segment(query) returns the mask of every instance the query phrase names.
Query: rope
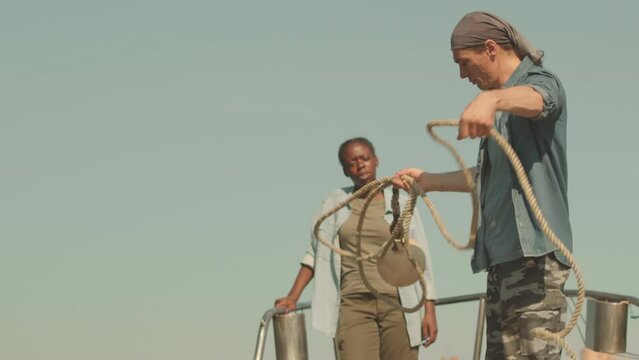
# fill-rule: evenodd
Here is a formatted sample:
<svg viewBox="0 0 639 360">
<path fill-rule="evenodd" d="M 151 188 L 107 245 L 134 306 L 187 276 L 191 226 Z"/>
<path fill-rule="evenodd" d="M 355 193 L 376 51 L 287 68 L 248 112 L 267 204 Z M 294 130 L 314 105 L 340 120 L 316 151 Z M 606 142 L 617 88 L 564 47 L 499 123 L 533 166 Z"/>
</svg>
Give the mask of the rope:
<svg viewBox="0 0 639 360">
<path fill-rule="evenodd" d="M 393 232 L 395 227 L 396 226 L 399 219 L 400 214 L 399 199 L 399 189 L 393 186 L 392 191 L 391 206 L 393 218 L 393 220 L 390 226 L 390 231 Z"/>
<path fill-rule="evenodd" d="M 361 233 L 366 210 L 376 193 L 381 191 L 392 183 L 392 177 L 384 177 L 367 184 L 323 215 L 316 221 L 313 232 L 316 239 L 333 251 L 342 256 L 355 258 L 363 281 L 368 290 L 376 297 L 405 312 L 414 312 L 424 305 L 426 294 L 422 271 L 411 256 L 409 250 L 405 252 L 418 273 L 420 285 L 422 289 L 422 299 L 417 305 L 411 308 L 404 307 L 393 299 L 377 291 L 368 281 L 364 273 L 362 262 L 382 255 L 388 247 L 397 242 L 407 246 L 411 220 L 417 195 L 423 193 L 411 177 L 402 177 L 410 186 L 409 198 L 400 217 L 394 222 L 401 222 L 403 226 L 403 233 L 400 240 L 399 233 L 402 228 L 394 225 L 390 239 L 383 244 L 375 254 L 363 254 L 361 248 Z M 508 141 L 495 130 L 491 129 L 489 136 L 494 139 L 511 163 L 526 199 L 537 222 L 542 231 L 551 242 L 564 255 L 574 271 L 578 287 L 578 298 L 571 319 L 562 331 L 556 333 L 543 329 L 532 329 L 531 334 L 536 337 L 557 343 L 565 349 L 571 359 L 576 360 L 576 355 L 565 339 L 568 334 L 576 325 L 582 310 L 585 299 L 585 287 L 581 270 L 570 252 L 563 243 L 551 229 L 540 208 L 522 164 Z M 321 223 L 359 196 L 367 194 L 366 202 L 361 212 L 357 230 L 357 254 L 353 254 L 334 245 L 322 238 L 319 233 Z M 429 209 L 441 233 L 452 246 L 458 249 L 468 249 L 474 247 L 476 240 L 476 233 L 478 221 L 478 211 L 479 203 L 472 175 L 459 154 L 453 146 L 435 133 L 432 127 L 443 126 L 459 126 L 459 120 L 435 120 L 427 124 L 428 133 L 436 141 L 448 149 L 454 157 L 462 172 L 467 186 L 470 190 L 473 212 L 471 222 L 470 238 L 467 244 L 459 244 L 452 239 L 432 202 L 425 193 L 421 196 Z"/>
<path fill-rule="evenodd" d="M 405 246 L 409 244 L 410 223 L 419 191 L 417 186 L 409 176 L 404 179 L 411 184 L 408 201 L 396 222 L 403 226 L 394 226 L 389 239 L 380 246 L 377 252 L 366 255 L 361 248 L 361 239 L 366 210 L 376 194 L 392 184 L 392 177 L 384 177 L 366 184 L 346 199 L 339 203 L 335 207 L 318 218 L 314 225 L 313 234 L 318 241 L 343 257 L 355 258 L 361 278 L 365 286 L 373 295 L 392 306 L 402 311 L 411 313 L 420 309 L 426 300 L 426 288 L 422 270 L 417 264 L 409 251 L 404 251 L 417 273 L 422 293 L 421 299 L 412 307 L 405 307 L 393 298 L 379 292 L 369 282 L 363 269 L 363 262 L 375 258 L 379 258 L 390 246 L 397 245 Z M 357 253 L 353 254 L 334 245 L 320 235 L 320 225 L 328 218 L 357 198 L 367 195 L 361 212 L 357 228 Z"/>
<path fill-rule="evenodd" d="M 358 271 L 363 283 L 373 296 L 402 311 L 410 313 L 417 311 L 421 308 L 426 300 L 426 294 L 425 281 L 423 278 L 423 271 L 415 261 L 409 251 L 404 251 L 418 275 L 419 282 L 422 292 L 422 298 L 412 307 L 406 307 L 393 298 L 381 293 L 369 282 L 364 270 L 363 261 L 357 261 Z M 403 211 L 403 216 L 399 216 L 396 223 L 402 221 L 403 227 L 395 226 L 391 235 L 390 239 L 383 244 L 377 254 L 377 257 L 382 257 L 386 250 L 391 246 L 397 246 L 408 245 L 408 238 L 410 222 L 416 201 L 416 193 L 414 197 L 412 195 L 406 205 L 407 211 Z M 361 239 L 365 214 L 371 202 L 379 191 L 390 185 L 390 183 L 386 183 L 379 186 L 369 193 L 362 208 L 357 227 L 357 256 L 361 257 L 362 253 L 361 244 Z M 398 192 L 394 192 L 392 202 L 396 204 L 397 211 L 399 211 Z M 406 222 L 406 214 L 411 214 Z M 402 237 L 396 236 L 402 233 L 406 235 Z M 408 229 L 406 227 L 407 223 Z"/>
<path fill-rule="evenodd" d="M 534 336 L 549 341 L 554 341 L 563 347 L 567 352 L 571 359 L 576 359 L 576 355 L 567 342 L 565 338 L 577 323 L 582 310 L 585 297 L 585 287 L 582 273 L 573 256 L 563 243 L 550 228 L 539 206 L 531 185 L 523 167 L 515 152 L 506 139 L 498 133 L 495 129 L 491 129 L 490 137 L 494 139 L 507 156 L 516 174 L 527 201 L 536 220 L 542 231 L 551 242 L 567 259 L 574 271 L 578 287 L 578 298 L 571 319 L 563 330 L 557 333 L 551 332 L 545 329 L 533 329 L 530 333 Z M 452 146 L 442 139 L 437 137 L 433 132 L 432 128 L 436 126 L 459 126 L 459 120 L 438 120 L 428 123 L 427 127 L 428 133 L 439 142 L 448 144 L 446 146 L 453 154 L 458 159 L 459 155 Z"/>
<path fill-rule="evenodd" d="M 452 145 L 442 138 L 433 132 L 432 127 L 437 126 L 459 126 L 454 124 L 455 120 L 444 122 L 440 120 L 431 122 L 427 124 L 427 129 L 429 134 L 432 138 L 450 151 L 460 168 L 467 186 L 470 190 L 472 205 L 472 213 L 470 233 L 470 237 L 468 242 L 465 246 L 454 241 L 446 229 L 440 216 L 431 200 L 424 194 L 422 197 L 430 211 L 433 218 L 444 238 L 455 248 L 461 250 L 473 248 L 475 244 L 478 221 L 478 214 L 479 202 L 474 183 L 473 175 L 464 162 L 460 155 Z"/>
</svg>

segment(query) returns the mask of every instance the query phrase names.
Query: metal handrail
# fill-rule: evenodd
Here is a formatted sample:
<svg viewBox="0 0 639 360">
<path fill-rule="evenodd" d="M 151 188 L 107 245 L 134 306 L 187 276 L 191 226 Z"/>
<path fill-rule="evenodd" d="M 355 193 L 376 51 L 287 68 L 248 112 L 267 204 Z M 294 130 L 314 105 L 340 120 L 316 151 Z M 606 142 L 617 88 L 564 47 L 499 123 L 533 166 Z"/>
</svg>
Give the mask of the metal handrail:
<svg viewBox="0 0 639 360">
<path fill-rule="evenodd" d="M 485 293 L 477 293 L 472 294 L 443 298 L 435 302 L 436 305 L 447 305 L 473 301 L 479 301 L 479 306 L 473 354 L 473 360 L 480 360 L 485 322 Z M 639 298 L 630 296 L 598 291 L 590 291 L 586 290 L 586 297 L 606 301 L 619 302 L 626 301 L 631 304 L 639 307 Z M 567 297 L 578 297 L 578 290 L 565 290 L 564 292 Z"/>
<path fill-rule="evenodd" d="M 623 301 L 627 301 L 632 304 L 639 307 L 639 298 L 626 295 L 604 292 L 586 290 L 586 297 L 602 300 L 619 302 Z M 435 305 L 446 305 L 480 300 L 480 298 L 484 297 L 486 293 L 475 293 L 471 294 L 442 298 L 435 301 Z M 575 297 L 579 294 L 577 290 L 565 290 L 564 292 L 567 297 Z"/>
<path fill-rule="evenodd" d="M 266 338 L 267 337 L 268 327 L 271 321 L 274 316 L 279 314 L 283 314 L 287 312 L 284 308 L 273 307 L 267 310 L 264 314 L 259 324 L 257 341 L 254 359 L 257 360 L 262 360 L 263 356 Z M 310 309 L 311 305 L 311 302 L 302 302 L 297 304 L 295 311 L 300 311 Z"/>
<path fill-rule="evenodd" d="M 464 295 L 442 298 L 435 301 L 435 305 L 448 305 L 473 301 L 479 301 L 479 306 L 474 348 L 473 359 L 478 360 L 480 359 L 482 344 L 485 322 L 485 293 L 475 293 Z M 286 309 L 273 307 L 265 312 L 260 322 L 254 360 L 262 360 L 263 356 L 268 327 L 272 319 L 276 315 L 286 313 Z M 600 300 L 617 302 L 626 301 L 631 304 L 639 307 L 639 298 L 631 296 L 605 292 L 586 290 L 586 297 Z M 299 303 L 295 311 L 308 310 L 311 306 L 310 302 Z M 578 296 L 578 290 L 565 290 L 564 292 L 567 297 L 574 297 Z"/>
</svg>

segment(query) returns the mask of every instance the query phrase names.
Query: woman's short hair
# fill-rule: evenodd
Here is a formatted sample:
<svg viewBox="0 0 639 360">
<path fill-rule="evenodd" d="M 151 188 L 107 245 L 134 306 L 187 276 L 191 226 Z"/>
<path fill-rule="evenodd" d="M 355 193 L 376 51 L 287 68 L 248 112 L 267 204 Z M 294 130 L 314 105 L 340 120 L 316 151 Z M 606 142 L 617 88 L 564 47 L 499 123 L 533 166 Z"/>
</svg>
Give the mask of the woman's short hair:
<svg viewBox="0 0 639 360">
<path fill-rule="evenodd" d="M 344 159 L 346 148 L 350 145 L 356 143 L 361 144 L 369 148 L 373 156 L 376 156 L 375 149 L 373 145 L 367 138 L 363 137 L 357 137 L 346 140 L 342 143 L 339 148 L 338 153 L 338 157 L 342 168 L 346 167 L 346 160 Z"/>
</svg>

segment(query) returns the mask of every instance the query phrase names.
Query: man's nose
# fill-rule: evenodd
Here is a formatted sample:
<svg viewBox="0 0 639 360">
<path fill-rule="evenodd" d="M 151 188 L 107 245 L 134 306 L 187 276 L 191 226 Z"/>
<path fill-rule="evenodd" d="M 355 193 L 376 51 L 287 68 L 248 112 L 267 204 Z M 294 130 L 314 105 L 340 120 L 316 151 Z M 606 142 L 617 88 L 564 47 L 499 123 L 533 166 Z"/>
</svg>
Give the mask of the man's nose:
<svg viewBox="0 0 639 360">
<path fill-rule="evenodd" d="M 463 79 L 467 77 L 468 76 L 466 71 L 464 69 L 460 67 L 460 78 Z"/>
</svg>

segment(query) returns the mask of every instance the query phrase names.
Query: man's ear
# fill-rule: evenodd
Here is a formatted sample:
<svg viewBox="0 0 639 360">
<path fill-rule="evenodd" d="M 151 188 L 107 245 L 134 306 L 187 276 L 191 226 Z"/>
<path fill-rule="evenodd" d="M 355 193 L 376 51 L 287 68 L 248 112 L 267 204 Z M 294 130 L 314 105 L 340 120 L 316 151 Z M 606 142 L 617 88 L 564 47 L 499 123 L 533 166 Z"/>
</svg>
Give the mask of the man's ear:
<svg viewBox="0 0 639 360">
<path fill-rule="evenodd" d="M 348 175 L 347 171 L 345 167 L 342 167 L 343 173 L 346 177 L 350 178 L 349 173 Z"/>
<path fill-rule="evenodd" d="M 498 46 L 495 41 L 491 39 L 487 39 L 484 43 L 485 49 L 486 54 L 491 57 L 495 56 L 497 54 L 497 50 Z"/>
</svg>

